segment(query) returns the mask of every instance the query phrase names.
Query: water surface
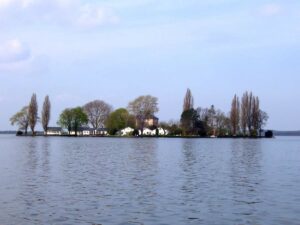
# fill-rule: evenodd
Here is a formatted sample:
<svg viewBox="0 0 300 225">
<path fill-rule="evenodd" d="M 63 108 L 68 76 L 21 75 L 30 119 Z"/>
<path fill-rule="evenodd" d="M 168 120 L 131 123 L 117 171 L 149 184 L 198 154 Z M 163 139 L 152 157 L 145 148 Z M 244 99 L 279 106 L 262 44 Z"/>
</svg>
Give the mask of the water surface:
<svg viewBox="0 0 300 225">
<path fill-rule="evenodd" d="M 256 140 L 226 139 L 128 139 L 106 138 L 18 137 L 7 135 L 0 135 L 0 224 L 109 224 L 127 225 L 132 224 L 173 224 L 271 224 L 300 224 L 300 138 L 283 138 Z"/>
</svg>

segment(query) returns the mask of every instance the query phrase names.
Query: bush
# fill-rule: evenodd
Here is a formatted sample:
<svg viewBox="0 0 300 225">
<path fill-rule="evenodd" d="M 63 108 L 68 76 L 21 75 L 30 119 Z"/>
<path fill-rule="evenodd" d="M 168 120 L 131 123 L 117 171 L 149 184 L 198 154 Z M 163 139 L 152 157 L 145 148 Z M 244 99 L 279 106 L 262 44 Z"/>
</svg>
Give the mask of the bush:
<svg viewBox="0 0 300 225">
<path fill-rule="evenodd" d="M 252 130 L 251 133 L 251 137 L 257 137 L 257 131 L 256 130 Z"/>
<path fill-rule="evenodd" d="M 23 132 L 21 131 L 17 131 L 16 135 L 18 136 L 22 136 L 23 134 Z"/>
<path fill-rule="evenodd" d="M 269 130 L 267 132 L 266 130 L 265 137 L 268 138 L 273 138 L 274 134 L 273 136 L 273 131 Z"/>
<path fill-rule="evenodd" d="M 134 129 L 133 133 L 131 134 L 134 136 L 139 136 L 139 130 L 138 129 Z"/>
</svg>

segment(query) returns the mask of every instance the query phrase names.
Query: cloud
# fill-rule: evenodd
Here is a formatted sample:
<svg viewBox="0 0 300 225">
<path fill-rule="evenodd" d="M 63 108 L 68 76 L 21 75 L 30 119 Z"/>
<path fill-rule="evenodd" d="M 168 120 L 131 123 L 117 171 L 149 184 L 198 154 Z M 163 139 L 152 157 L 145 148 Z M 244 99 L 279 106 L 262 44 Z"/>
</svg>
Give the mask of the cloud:
<svg viewBox="0 0 300 225">
<path fill-rule="evenodd" d="M 19 6 L 23 8 L 27 8 L 28 7 L 32 4 L 36 2 L 36 0 L 0 0 L 0 9 L 3 9 L 14 6 L 15 8 L 15 6 Z"/>
<path fill-rule="evenodd" d="M 12 3 L 12 0 L 0 0 L 0 9 L 3 8 L 7 7 L 8 6 Z"/>
<path fill-rule="evenodd" d="M 0 64 L 14 63 L 17 62 L 24 61 L 30 58 L 30 50 L 28 46 L 17 39 L 13 39 L 1 44 L 0 45 Z"/>
<path fill-rule="evenodd" d="M 281 5 L 277 4 L 273 3 L 275 4 L 267 4 L 263 6 L 261 10 L 261 14 L 265 16 L 272 16 L 276 15 L 280 13 L 282 9 Z"/>
<path fill-rule="evenodd" d="M 118 22 L 119 18 L 111 8 L 97 3 L 86 4 L 79 0 L 5 0 L 0 0 L 0 14 L 1 12 L 0 24 L 9 25 L 13 23 L 22 25 L 40 23 L 49 23 L 49 24 L 85 27 L 96 27 L 108 24 L 114 24 Z"/>
<path fill-rule="evenodd" d="M 93 27 L 100 26 L 106 24 L 115 24 L 119 22 L 119 19 L 110 8 L 98 7 L 94 7 L 96 6 L 89 4 L 80 7 L 80 15 L 78 18 L 78 24 L 84 27 Z"/>
</svg>

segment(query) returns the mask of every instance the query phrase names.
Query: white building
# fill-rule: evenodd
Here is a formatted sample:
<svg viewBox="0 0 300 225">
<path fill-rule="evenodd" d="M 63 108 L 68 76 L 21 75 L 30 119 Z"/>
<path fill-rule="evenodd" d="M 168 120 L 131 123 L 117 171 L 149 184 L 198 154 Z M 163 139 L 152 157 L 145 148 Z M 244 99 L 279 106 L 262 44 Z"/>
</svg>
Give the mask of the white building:
<svg viewBox="0 0 300 225">
<path fill-rule="evenodd" d="M 158 135 L 162 136 L 170 134 L 169 133 L 169 131 L 160 127 L 158 129 Z M 156 130 L 155 131 L 156 133 Z"/>
<path fill-rule="evenodd" d="M 127 136 L 133 133 L 134 131 L 134 129 L 130 127 L 126 127 L 128 128 L 125 128 L 119 131 L 121 136 Z"/>
<path fill-rule="evenodd" d="M 165 130 L 164 129 L 160 127 L 160 128 L 155 129 L 153 130 L 146 128 L 143 130 L 143 135 L 150 136 L 154 136 L 158 135 L 160 136 L 164 136 L 169 134 L 169 131 Z M 139 130 L 139 134 L 140 136 L 142 132 L 140 131 L 142 130 Z"/>
<path fill-rule="evenodd" d="M 60 127 L 48 127 L 48 128 L 47 132 L 44 132 L 45 135 L 51 136 L 55 136 L 62 135 L 62 128 Z"/>
<path fill-rule="evenodd" d="M 148 128 L 144 128 L 143 130 L 143 134 L 141 130 L 139 130 L 139 135 L 153 136 L 151 135 L 153 135 L 153 131 L 152 130 Z"/>
<path fill-rule="evenodd" d="M 77 135 L 80 136 L 104 136 L 108 135 L 108 130 L 104 128 L 100 128 L 96 129 L 88 127 L 80 127 L 79 129 L 78 127 Z M 71 135 L 75 135 L 75 131 L 71 131 L 70 134 Z"/>
<path fill-rule="evenodd" d="M 93 130 L 93 135 L 98 136 L 107 136 L 108 134 L 108 129 L 104 128 L 99 128 L 95 130 Z"/>
<path fill-rule="evenodd" d="M 93 131 L 94 130 L 88 127 L 80 127 L 79 129 L 78 127 L 77 134 L 79 136 L 88 136 L 92 135 Z M 75 131 L 73 129 L 70 133 L 70 135 L 75 135 Z"/>
</svg>

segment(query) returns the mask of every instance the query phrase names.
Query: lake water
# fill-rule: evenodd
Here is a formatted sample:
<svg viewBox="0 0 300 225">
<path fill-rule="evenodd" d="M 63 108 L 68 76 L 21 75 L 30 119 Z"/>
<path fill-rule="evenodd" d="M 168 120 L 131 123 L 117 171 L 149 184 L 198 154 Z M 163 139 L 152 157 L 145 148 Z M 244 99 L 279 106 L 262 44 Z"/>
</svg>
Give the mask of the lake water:
<svg viewBox="0 0 300 225">
<path fill-rule="evenodd" d="M 100 138 L 18 137 L 0 134 L 0 225 L 31 224 L 115 224 L 119 225 L 200 224 L 271 224 L 300 224 L 300 138 L 294 137 L 257 140 L 225 139 L 134 139 Z"/>
</svg>

